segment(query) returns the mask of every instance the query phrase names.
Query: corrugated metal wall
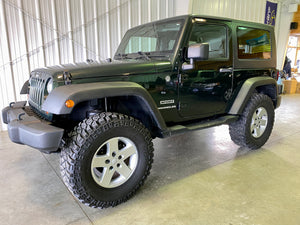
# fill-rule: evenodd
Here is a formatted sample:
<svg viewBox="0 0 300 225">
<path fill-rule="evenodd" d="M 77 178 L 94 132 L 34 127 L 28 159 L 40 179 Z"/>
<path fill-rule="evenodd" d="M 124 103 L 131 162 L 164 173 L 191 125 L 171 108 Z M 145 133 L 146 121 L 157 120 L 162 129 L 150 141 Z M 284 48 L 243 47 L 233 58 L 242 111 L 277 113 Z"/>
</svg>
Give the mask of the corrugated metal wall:
<svg viewBox="0 0 300 225">
<path fill-rule="evenodd" d="M 0 0 L 0 110 L 10 102 L 14 101 L 25 100 L 19 93 L 23 84 L 28 78 L 29 72 L 35 68 L 59 64 L 63 64 L 86 61 L 86 59 L 101 60 L 112 57 L 120 41 L 127 29 L 137 25 L 156 20 L 174 16 L 175 9 L 173 0 Z M 7 127 L 0 121 L 0 131 Z"/>
<path fill-rule="evenodd" d="M 212 15 L 222 17 L 232 18 L 256 22 L 264 22 L 264 16 L 265 12 L 266 0 L 208 0 L 193 0 L 191 8 L 192 9 L 192 13 L 206 15 Z"/>
</svg>

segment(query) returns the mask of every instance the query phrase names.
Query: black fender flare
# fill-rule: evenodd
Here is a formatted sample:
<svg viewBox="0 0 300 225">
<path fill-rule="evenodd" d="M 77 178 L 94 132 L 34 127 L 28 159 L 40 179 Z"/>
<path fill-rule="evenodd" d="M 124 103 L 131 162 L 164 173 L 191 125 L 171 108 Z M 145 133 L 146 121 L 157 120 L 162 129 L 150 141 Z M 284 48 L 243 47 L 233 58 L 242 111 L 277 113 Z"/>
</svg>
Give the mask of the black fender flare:
<svg viewBox="0 0 300 225">
<path fill-rule="evenodd" d="M 74 101 L 75 105 L 81 102 L 90 100 L 95 99 L 99 99 L 107 97 L 128 96 L 134 96 L 140 98 L 147 107 L 149 111 L 157 125 L 158 129 L 164 130 L 166 129 L 166 125 L 164 120 L 161 114 L 157 108 L 156 104 L 150 95 L 145 88 L 138 84 L 133 82 L 95 82 L 97 83 L 92 83 L 76 84 L 61 86 L 54 89 L 48 96 L 44 102 L 42 106 L 42 110 L 50 113 L 59 115 L 64 114 L 70 114 L 74 108 L 66 108 L 65 102 L 70 99 Z"/>
<path fill-rule="evenodd" d="M 274 103 L 275 108 L 279 107 L 281 98 L 278 94 L 277 88 L 277 84 L 276 80 L 270 77 L 254 77 L 245 81 L 242 86 L 233 103 L 228 113 L 231 114 L 235 115 L 237 114 L 241 114 L 251 96 L 255 91 L 255 89 L 261 86 L 264 86 L 269 85 L 274 86 L 274 98 L 273 96 L 272 100 Z"/>
<path fill-rule="evenodd" d="M 20 93 L 21 94 L 29 94 L 29 80 L 27 80 L 23 85 L 21 90 Z"/>
</svg>

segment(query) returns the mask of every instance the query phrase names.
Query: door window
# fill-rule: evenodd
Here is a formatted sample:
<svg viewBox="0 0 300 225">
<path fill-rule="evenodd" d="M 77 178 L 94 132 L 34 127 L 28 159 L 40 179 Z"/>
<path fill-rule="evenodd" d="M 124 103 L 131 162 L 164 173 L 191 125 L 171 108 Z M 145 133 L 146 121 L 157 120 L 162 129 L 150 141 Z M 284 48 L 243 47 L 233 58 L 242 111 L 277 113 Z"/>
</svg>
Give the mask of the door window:
<svg viewBox="0 0 300 225">
<path fill-rule="evenodd" d="M 228 58 L 226 39 L 227 37 L 227 30 L 225 26 L 224 25 L 206 24 L 201 24 L 195 23 L 193 27 L 191 35 L 189 41 L 189 45 L 197 43 L 208 43 L 209 45 L 209 59 L 214 59 L 212 60 Z"/>
</svg>

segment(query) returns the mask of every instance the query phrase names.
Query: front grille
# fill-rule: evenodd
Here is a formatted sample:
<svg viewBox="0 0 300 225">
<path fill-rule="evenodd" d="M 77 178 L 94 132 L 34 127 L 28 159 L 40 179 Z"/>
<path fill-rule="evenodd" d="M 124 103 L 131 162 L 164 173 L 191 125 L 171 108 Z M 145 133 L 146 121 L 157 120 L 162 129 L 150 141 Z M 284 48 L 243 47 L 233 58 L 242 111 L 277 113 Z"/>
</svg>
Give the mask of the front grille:
<svg viewBox="0 0 300 225">
<path fill-rule="evenodd" d="M 51 76 L 47 74 L 42 72 L 32 72 L 31 77 L 29 81 L 30 85 L 29 99 L 29 103 L 33 105 L 35 108 L 40 109 L 42 104 L 44 101 L 44 99 L 46 91 L 45 92 L 47 82 L 50 77 Z"/>
</svg>

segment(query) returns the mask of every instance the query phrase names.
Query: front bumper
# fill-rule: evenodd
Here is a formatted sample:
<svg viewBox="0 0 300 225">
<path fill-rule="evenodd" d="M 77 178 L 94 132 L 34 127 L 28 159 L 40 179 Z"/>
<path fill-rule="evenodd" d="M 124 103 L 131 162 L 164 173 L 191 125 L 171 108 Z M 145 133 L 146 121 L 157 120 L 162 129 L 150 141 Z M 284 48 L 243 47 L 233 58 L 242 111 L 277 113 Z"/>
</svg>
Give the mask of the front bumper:
<svg viewBox="0 0 300 225">
<path fill-rule="evenodd" d="M 2 117 L 4 123 L 8 124 L 8 133 L 11 140 L 16 143 L 23 144 L 30 146 L 44 152 L 52 152 L 58 150 L 61 143 L 64 131 L 63 129 L 47 124 L 47 122 L 39 119 L 37 117 L 28 115 L 26 108 L 26 100 L 21 102 L 11 103 L 10 105 L 2 110 Z"/>
</svg>

